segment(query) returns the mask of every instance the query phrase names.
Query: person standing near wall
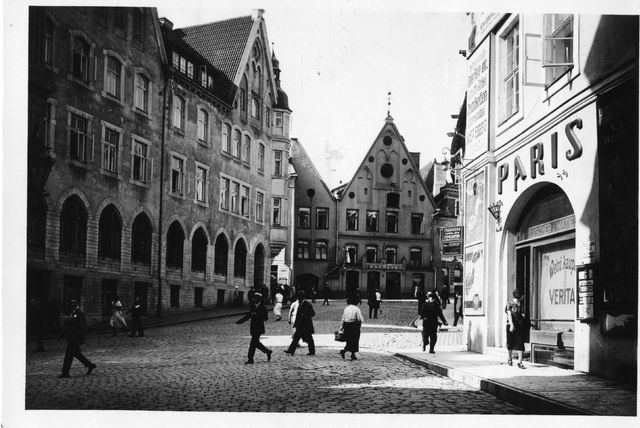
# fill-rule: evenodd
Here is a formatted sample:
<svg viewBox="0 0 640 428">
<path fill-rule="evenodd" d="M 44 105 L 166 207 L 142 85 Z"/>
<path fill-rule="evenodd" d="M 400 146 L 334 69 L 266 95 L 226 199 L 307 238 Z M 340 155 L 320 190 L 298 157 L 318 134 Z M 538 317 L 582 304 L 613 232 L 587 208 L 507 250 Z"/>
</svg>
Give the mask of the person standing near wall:
<svg viewBox="0 0 640 428">
<path fill-rule="evenodd" d="M 462 295 L 458 292 L 456 292 L 454 298 L 454 322 L 453 326 L 457 325 L 459 319 L 463 319 L 463 300 Z"/>
<path fill-rule="evenodd" d="M 526 324 L 521 299 L 523 294 L 517 289 L 512 292 L 513 300 L 508 303 L 505 308 L 505 312 L 507 316 L 507 341 L 508 359 L 507 363 L 510 367 L 513 364 L 512 359 L 512 354 L 514 350 L 517 352 L 519 362 L 518 363 L 518 368 L 525 369 L 522 358 L 523 358 L 524 346 L 524 330 L 529 327 L 524 325 Z"/>
</svg>

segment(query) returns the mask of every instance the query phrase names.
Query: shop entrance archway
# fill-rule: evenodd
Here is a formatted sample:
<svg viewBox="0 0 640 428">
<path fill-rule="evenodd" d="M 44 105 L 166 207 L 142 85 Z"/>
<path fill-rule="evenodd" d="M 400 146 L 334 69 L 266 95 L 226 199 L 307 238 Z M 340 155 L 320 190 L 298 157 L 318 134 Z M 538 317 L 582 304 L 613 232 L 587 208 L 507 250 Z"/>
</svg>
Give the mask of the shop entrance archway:
<svg viewBox="0 0 640 428">
<path fill-rule="evenodd" d="M 531 361 L 573 369 L 573 333 L 576 314 L 576 300 L 577 296 L 575 270 L 575 217 L 573 209 L 565 193 L 556 185 L 548 184 L 537 190 L 526 203 L 516 223 L 512 223 L 511 230 L 514 236 L 515 284 L 509 287 L 507 299 L 510 300 L 512 289 L 518 289 L 523 295 L 525 311 L 530 317 L 533 328 L 530 333 L 531 353 Z"/>
</svg>

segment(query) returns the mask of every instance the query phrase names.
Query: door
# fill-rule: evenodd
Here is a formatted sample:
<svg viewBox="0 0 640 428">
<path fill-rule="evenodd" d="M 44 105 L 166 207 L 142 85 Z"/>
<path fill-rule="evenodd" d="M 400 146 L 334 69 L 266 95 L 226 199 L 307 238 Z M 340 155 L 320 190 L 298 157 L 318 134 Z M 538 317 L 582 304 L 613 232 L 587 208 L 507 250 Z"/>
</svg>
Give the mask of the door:
<svg viewBox="0 0 640 428">
<path fill-rule="evenodd" d="M 359 272 L 357 271 L 347 271 L 346 274 L 346 289 L 347 295 L 350 295 L 356 291 L 356 289 L 359 289 Z"/>
<path fill-rule="evenodd" d="M 367 292 L 368 294 L 377 289 L 379 289 L 380 285 L 380 273 L 378 272 L 368 272 L 367 275 Z"/>
<path fill-rule="evenodd" d="M 391 298 L 395 299 L 400 297 L 400 273 L 394 272 L 387 272 L 386 277 L 385 298 L 389 299 Z"/>
</svg>

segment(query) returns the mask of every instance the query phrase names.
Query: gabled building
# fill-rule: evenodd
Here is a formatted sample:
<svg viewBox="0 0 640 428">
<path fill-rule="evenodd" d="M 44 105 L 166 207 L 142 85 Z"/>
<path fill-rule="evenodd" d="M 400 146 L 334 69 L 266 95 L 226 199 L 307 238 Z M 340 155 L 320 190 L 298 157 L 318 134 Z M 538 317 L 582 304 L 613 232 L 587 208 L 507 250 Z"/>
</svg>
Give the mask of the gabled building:
<svg viewBox="0 0 640 428">
<path fill-rule="evenodd" d="M 339 290 L 336 239 L 336 228 L 337 220 L 336 201 L 326 184 L 323 180 L 300 142 L 295 137 L 292 141 L 291 153 L 292 163 L 297 171 L 295 201 L 295 208 L 296 212 L 294 228 L 295 262 L 294 267 L 296 287 L 309 292 L 314 288 L 321 291 L 326 283 L 332 290 Z"/>
<path fill-rule="evenodd" d="M 171 308 L 218 305 L 241 302 L 250 288 L 269 284 L 270 259 L 290 242 L 287 233 L 272 237 L 272 224 L 285 231 L 279 212 L 271 210 L 274 200 L 286 196 L 288 175 L 288 128 L 290 111 L 285 93 L 280 88 L 278 63 L 273 61 L 261 9 L 253 15 L 173 30 L 171 22 L 163 18 L 163 34 L 170 64 L 167 85 L 167 118 L 164 177 L 162 227 L 166 245 L 162 260 L 163 284 L 169 295 L 163 298 L 163 306 Z M 270 243 L 274 237 L 274 248 Z"/>
<path fill-rule="evenodd" d="M 337 198 L 337 235 L 336 248 L 339 268 L 339 289 L 348 293 L 357 288 L 363 293 L 367 290 L 379 288 L 385 298 L 412 297 L 415 287 L 431 289 L 435 284 L 435 269 L 439 269 L 438 251 L 434 251 L 432 220 L 435 208 L 433 197 L 419 173 L 419 153 L 409 152 L 400 133 L 391 116 L 387 116 L 384 125 L 362 161 L 352 179 L 334 192 Z"/>
</svg>

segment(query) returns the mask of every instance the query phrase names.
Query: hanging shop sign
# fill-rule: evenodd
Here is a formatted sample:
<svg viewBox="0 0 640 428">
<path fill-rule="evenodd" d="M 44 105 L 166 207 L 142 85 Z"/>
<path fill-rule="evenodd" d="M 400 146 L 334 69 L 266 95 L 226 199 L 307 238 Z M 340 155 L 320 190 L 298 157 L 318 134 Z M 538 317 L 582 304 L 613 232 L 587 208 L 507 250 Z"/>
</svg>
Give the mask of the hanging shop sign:
<svg viewBox="0 0 640 428">
<path fill-rule="evenodd" d="M 460 241 L 454 242 L 456 241 L 452 242 L 443 242 L 443 255 L 451 256 L 452 255 L 461 255 L 462 253 L 462 242 Z"/>
<path fill-rule="evenodd" d="M 501 13 L 494 13 L 472 12 L 470 14 L 471 26 L 472 30 L 468 40 L 468 46 L 469 52 L 472 52 L 481 41 L 486 37 L 505 15 Z"/>
<path fill-rule="evenodd" d="M 458 241 L 462 240 L 462 236 L 463 226 L 457 226 L 455 227 L 446 227 L 442 229 L 442 242 L 454 241 Z"/>
<path fill-rule="evenodd" d="M 467 80 L 468 78 L 467 93 L 465 145 L 464 159 L 474 159 L 486 151 L 488 147 L 489 137 L 489 97 L 490 69 L 489 65 L 490 57 L 490 39 L 486 39 L 478 48 L 468 60 Z"/>
<path fill-rule="evenodd" d="M 583 322 L 589 322 L 595 319 L 594 300 L 595 270 L 594 264 L 585 264 L 577 267 L 577 287 L 578 291 L 577 312 L 577 319 Z"/>
<path fill-rule="evenodd" d="M 574 161 L 582 156 L 583 148 L 580 137 L 584 122 L 579 116 L 561 125 L 562 130 L 554 130 L 534 140 L 528 147 L 527 154 L 522 150 L 515 156 L 511 162 L 503 162 L 498 167 L 498 174 L 497 193 L 502 195 L 504 183 L 508 180 L 512 180 L 514 192 L 518 192 L 518 183 L 525 180 L 529 177 L 533 180 L 548 173 L 557 174 L 560 179 L 568 177 L 568 173 L 565 169 L 559 172 L 549 171 L 549 167 L 553 170 L 559 170 L 559 161 L 562 156 L 569 161 Z"/>
</svg>

